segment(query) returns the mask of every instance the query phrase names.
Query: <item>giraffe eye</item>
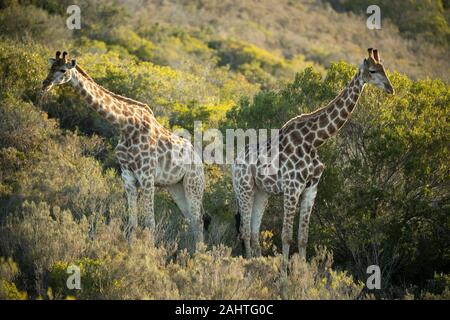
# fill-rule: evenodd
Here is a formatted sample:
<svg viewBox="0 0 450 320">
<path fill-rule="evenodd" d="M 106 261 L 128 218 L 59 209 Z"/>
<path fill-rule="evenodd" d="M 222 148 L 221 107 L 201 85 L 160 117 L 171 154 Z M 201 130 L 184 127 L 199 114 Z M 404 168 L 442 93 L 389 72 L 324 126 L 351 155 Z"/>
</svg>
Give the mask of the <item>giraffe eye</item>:
<svg viewBox="0 0 450 320">
<path fill-rule="evenodd" d="M 374 70 L 370 70 L 368 71 L 372 74 L 376 73 L 376 71 Z"/>
</svg>

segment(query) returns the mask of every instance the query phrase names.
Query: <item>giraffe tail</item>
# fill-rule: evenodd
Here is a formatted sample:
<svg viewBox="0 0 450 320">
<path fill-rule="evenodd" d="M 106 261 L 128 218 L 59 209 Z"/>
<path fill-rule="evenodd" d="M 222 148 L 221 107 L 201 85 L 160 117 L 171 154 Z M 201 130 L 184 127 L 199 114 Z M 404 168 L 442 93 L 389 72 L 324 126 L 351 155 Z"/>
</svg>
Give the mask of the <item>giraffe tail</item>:
<svg viewBox="0 0 450 320">
<path fill-rule="evenodd" d="M 237 240 L 239 244 L 240 242 L 242 252 L 245 252 L 245 248 L 244 243 L 241 238 L 240 228 L 241 224 L 241 212 L 238 203 L 238 201 L 236 201 L 236 205 L 237 207 L 235 215 L 235 224 L 237 235 L 236 241 Z"/>
<path fill-rule="evenodd" d="M 203 225 L 205 231 L 208 231 L 211 221 L 211 216 L 205 212 L 204 207 L 202 203 L 201 209 L 202 213 Z"/>
<path fill-rule="evenodd" d="M 235 216 L 235 225 L 238 236 L 240 235 L 241 216 L 241 214 L 238 203 L 237 204 L 237 200 L 236 202 L 237 208 Z"/>
</svg>

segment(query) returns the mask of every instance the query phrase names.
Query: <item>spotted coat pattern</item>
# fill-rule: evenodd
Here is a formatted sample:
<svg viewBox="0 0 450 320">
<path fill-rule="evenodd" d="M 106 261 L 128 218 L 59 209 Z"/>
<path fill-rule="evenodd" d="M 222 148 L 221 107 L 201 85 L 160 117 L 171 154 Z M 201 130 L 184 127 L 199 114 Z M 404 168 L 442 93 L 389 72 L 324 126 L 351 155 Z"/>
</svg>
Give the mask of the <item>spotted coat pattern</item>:
<svg viewBox="0 0 450 320">
<path fill-rule="evenodd" d="M 151 109 L 145 104 L 113 93 L 96 83 L 74 60 L 67 62 L 64 52 L 62 60 L 57 52 L 56 59 L 51 59 L 52 65 L 48 76 L 43 83 L 43 91 L 48 91 L 52 86 L 69 82 L 89 106 L 120 131 L 120 138 L 115 151 L 120 167 L 126 193 L 129 210 L 129 219 L 127 229 L 128 241 L 133 242 L 133 235 L 138 223 L 137 218 L 138 187 L 142 189 L 145 216 L 144 221 L 144 227 L 151 229 L 155 228 L 154 205 L 155 186 L 166 187 L 183 214 L 188 220 L 196 242 L 203 242 L 202 201 L 205 184 L 203 166 L 189 141 L 173 134 L 158 123 Z"/>
<path fill-rule="evenodd" d="M 393 94 L 393 89 L 385 73 L 377 52 L 369 48 L 369 58 L 365 60 L 354 77 L 338 96 L 326 106 L 309 114 L 305 114 L 292 118 L 280 129 L 279 134 L 278 152 L 272 155 L 272 165 L 278 163 L 275 172 L 266 172 L 268 166 L 267 157 L 257 153 L 259 148 L 250 146 L 238 156 L 232 168 L 233 187 L 236 195 L 238 211 L 237 216 L 240 237 L 243 242 L 247 258 L 261 254 L 259 239 L 261 220 L 270 195 L 282 195 L 284 202 L 284 216 L 282 230 L 283 271 L 286 272 L 290 246 L 293 236 L 293 223 L 296 209 L 300 206 L 298 241 L 299 254 L 302 258 L 306 258 L 306 247 L 308 239 L 308 230 L 311 211 L 316 197 L 318 184 L 325 167 L 319 158 L 318 149 L 326 140 L 335 135 L 343 126 L 353 111 L 366 83 L 371 83 Z M 268 143 L 266 155 L 271 155 L 272 144 Z"/>
</svg>

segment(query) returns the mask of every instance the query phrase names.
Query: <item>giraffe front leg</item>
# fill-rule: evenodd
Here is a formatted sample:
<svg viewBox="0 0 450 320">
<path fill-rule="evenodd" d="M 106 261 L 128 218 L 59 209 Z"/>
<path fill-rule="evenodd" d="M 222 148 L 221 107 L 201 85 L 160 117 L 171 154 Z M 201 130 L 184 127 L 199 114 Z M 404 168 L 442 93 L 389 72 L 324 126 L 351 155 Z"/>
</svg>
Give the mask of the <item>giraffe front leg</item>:
<svg viewBox="0 0 450 320">
<path fill-rule="evenodd" d="M 283 276 L 287 276 L 287 270 L 289 259 L 289 253 L 290 245 L 293 239 L 293 225 L 295 214 L 297 207 L 300 195 L 304 188 L 304 184 L 300 186 L 293 184 L 285 189 L 284 196 L 284 217 L 282 231 L 282 269 L 281 271 Z"/>
<path fill-rule="evenodd" d="M 136 184 L 137 180 L 132 171 L 126 169 L 122 169 L 122 173 L 121 175 L 124 182 L 124 185 L 127 197 L 128 211 L 128 222 L 126 228 L 126 235 L 130 246 L 133 242 L 134 232 L 137 226 L 137 194 L 138 196 Z"/>
<path fill-rule="evenodd" d="M 155 229 L 154 203 L 154 195 L 155 191 L 154 180 L 154 175 L 150 175 L 141 180 L 141 184 L 143 192 L 142 196 L 144 213 L 145 214 L 144 221 L 144 228 L 148 228 L 152 233 Z"/>
<path fill-rule="evenodd" d="M 300 259 L 301 258 L 306 260 L 306 248 L 308 240 L 309 224 L 310 215 L 313 207 L 317 192 L 318 180 L 312 181 L 312 185 L 306 188 L 302 196 L 302 199 L 300 207 L 300 212 L 298 234 L 298 245 Z"/>
</svg>

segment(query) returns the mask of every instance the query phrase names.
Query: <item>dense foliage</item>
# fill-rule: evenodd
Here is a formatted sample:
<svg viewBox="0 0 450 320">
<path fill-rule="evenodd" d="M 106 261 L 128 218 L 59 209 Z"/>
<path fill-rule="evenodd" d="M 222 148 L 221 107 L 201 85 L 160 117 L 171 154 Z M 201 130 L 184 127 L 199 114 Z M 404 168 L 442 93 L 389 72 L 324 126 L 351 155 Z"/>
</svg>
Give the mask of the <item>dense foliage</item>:
<svg viewBox="0 0 450 320">
<path fill-rule="evenodd" d="M 53 298 L 142 298 L 185 299 L 200 298 L 315 299 L 354 299 L 373 296 L 363 288 L 367 265 L 376 264 L 382 268 L 382 288 L 375 297 L 449 298 L 450 237 L 449 204 L 449 130 L 450 88 L 448 84 L 448 60 L 443 54 L 445 31 L 437 44 L 404 40 L 394 26 L 385 24 L 384 38 L 367 32 L 358 35 L 364 22 L 359 15 L 339 13 L 314 1 L 288 1 L 275 5 L 269 0 L 257 2 L 224 1 L 214 7 L 206 1 L 186 2 L 149 2 L 136 14 L 134 2 L 79 0 L 82 11 L 82 30 L 69 31 L 65 26 L 66 8 L 73 1 L 32 0 L 0 0 L 0 299 Z M 291 117 L 314 110 L 331 100 L 347 83 L 367 48 L 364 38 L 379 44 L 390 71 L 390 78 L 397 94 L 392 97 L 373 87 L 367 87 L 349 124 L 321 148 L 321 157 L 326 165 L 312 217 L 307 265 L 293 257 L 288 280 L 282 280 L 278 273 L 282 207 L 281 198 L 272 198 L 263 220 L 262 237 L 265 257 L 246 261 L 239 256 L 241 249 L 234 232 L 234 199 L 228 166 L 206 165 L 207 181 L 204 209 L 213 217 L 206 247 L 192 255 L 185 250 L 189 242 L 184 219 L 163 189 L 156 196 L 157 229 L 154 243 L 141 231 L 137 244 L 130 250 L 123 235 L 126 207 L 119 169 L 112 151 L 117 141 L 117 132 L 81 100 L 70 86 L 60 86 L 43 98 L 37 93 L 47 72 L 47 60 L 57 50 L 67 50 L 95 80 L 110 90 L 148 103 L 165 127 L 193 129 L 193 121 L 203 121 L 203 128 L 278 128 Z M 67 267 L 72 264 L 81 267 L 83 288 L 80 292 L 66 289 Z M 305 20 L 288 20 L 282 10 L 293 12 Z M 314 29 L 310 19 L 322 22 L 322 29 Z M 272 9 L 264 23 L 257 16 Z"/>
<path fill-rule="evenodd" d="M 444 0 L 411 0 L 397 1 L 381 0 L 376 3 L 380 7 L 382 16 L 392 20 L 398 27 L 400 31 L 408 37 L 413 38 L 419 37 L 426 41 L 430 41 L 446 45 L 448 45 L 450 38 L 450 5 L 448 1 Z M 354 0 L 350 1 L 344 0 L 328 0 L 333 6 L 339 10 L 350 10 L 356 12 L 365 12 L 367 7 L 375 3 L 365 0 Z"/>
</svg>

